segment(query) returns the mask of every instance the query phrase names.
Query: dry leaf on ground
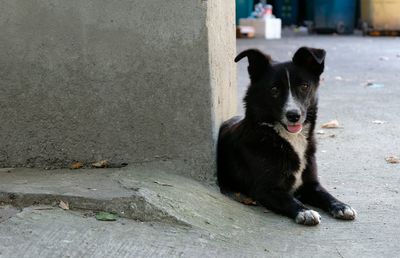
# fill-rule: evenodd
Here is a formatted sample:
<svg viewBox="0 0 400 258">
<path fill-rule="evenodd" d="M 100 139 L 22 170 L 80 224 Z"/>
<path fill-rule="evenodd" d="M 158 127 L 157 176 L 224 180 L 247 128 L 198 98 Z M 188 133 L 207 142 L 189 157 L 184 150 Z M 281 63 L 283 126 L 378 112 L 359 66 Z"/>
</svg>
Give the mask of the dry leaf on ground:
<svg viewBox="0 0 400 258">
<path fill-rule="evenodd" d="M 70 167 L 72 169 L 78 169 L 83 167 L 83 163 L 81 162 L 74 162 L 76 163 L 72 163 Z"/>
<path fill-rule="evenodd" d="M 106 160 L 102 160 L 94 163 L 92 163 L 92 167 L 97 168 L 104 168 L 108 167 L 108 161 Z"/>
<path fill-rule="evenodd" d="M 64 210 L 69 210 L 69 203 L 67 202 L 63 202 L 65 201 L 60 200 L 59 207 Z"/>
<path fill-rule="evenodd" d="M 244 198 L 241 202 L 246 205 L 257 205 L 256 201 L 255 201 L 250 198 Z"/>
<path fill-rule="evenodd" d="M 400 163 L 400 159 L 396 156 L 392 155 L 385 158 L 385 159 L 388 163 L 395 164 Z"/>
<path fill-rule="evenodd" d="M 247 205 L 257 205 L 257 202 L 250 198 L 245 196 L 240 193 L 235 193 L 235 197 L 236 201 L 240 201 L 239 202 L 244 204 Z"/>
<path fill-rule="evenodd" d="M 322 125 L 321 128 L 329 128 L 327 129 L 335 128 L 339 128 L 339 124 L 338 120 L 332 120 Z"/>
</svg>

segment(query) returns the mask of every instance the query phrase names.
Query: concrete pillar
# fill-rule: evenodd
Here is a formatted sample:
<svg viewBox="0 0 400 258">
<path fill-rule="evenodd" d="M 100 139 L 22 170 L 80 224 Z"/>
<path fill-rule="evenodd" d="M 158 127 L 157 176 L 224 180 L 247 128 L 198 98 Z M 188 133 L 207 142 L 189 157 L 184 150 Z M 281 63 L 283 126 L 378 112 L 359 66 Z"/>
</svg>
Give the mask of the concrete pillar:
<svg viewBox="0 0 400 258">
<path fill-rule="evenodd" d="M 221 121 L 235 114 L 236 100 L 235 68 L 233 60 L 235 54 L 234 1 L 205 0 L 173 0 L 169 1 L 151 0 L 121 0 L 117 1 L 99 0 L 14 0 L 0 2 L 0 166 L 68 167 L 73 161 L 82 161 L 87 165 L 96 160 L 109 160 L 111 164 L 167 164 L 171 170 L 200 179 L 210 179 L 214 172 L 215 154 L 214 150 L 218 127 Z"/>
</svg>

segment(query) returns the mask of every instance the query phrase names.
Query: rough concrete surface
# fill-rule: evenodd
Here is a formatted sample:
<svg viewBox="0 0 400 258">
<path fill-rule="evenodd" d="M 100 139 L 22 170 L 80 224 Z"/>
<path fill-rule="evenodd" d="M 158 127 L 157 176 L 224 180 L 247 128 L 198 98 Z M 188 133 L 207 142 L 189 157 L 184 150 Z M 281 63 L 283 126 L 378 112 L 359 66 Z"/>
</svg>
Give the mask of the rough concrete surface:
<svg viewBox="0 0 400 258">
<path fill-rule="evenodd" d="M 107 159 L 114 164 L 169 160 L 177 163 L 176 170 L 197 178 L 209 178 L 213 175 L 215 131 L 221 121 L 234 112 L 236 105 L 235 98 L 221 98 L 235 94 L 235 69 L 232 59 L 235 53 L 234 24 L 234 2 L 204 1 L 189 1 L 125 0 L 114 2 L 102 0 L 64 1 L 60 0 L 0 1 L 0 85 L 1 90 L 0 101 L 0 167 L 21 166 L 56 168 L 66 167 L 74 161 L 82 161 L 87 165 L 94 161 Z"/>
<path fill-rule="evenodd" d="M 72 211 L 64 211 L 57 207 L 57 201 L 51 206 L 40 206 L 48 201 L 43 198 L 35 199 L 37 206 L 29 207 L 0 224 L 0 252 L 3 257 L 54 257 L 62 254 L 66 257 L 102 257 L 119 256 L 123 257 L 142 256 L 161 256 L 165 255 L 189 257 L 205 256 L 209 257 L 268 256 L 298 256 L 309 255 L 313 257 L 342 255 L 346 257 L 356 251 L 366 256 L 385 252 L 386 248 L 396 248 L 397 244 L 388 245 L 380 240 L 393 225 L 382 226 L 375 221 L 383 214 L 379 212 L 373 216 L 361 213 L 357 222 L 345 222 L 335 220 L 323 213 L 323 224 L 313 228 L 298 225 L 286 218 L 274 214 L 260 207 L 245 206 L 221 195 L 215 187 L 205 185 L 190 179 L 156 170 L 146 172 L 137 169 L 128 168 L 121 170 L 82 170 L 32 171 L 32 169 L 18 169 L 2 172 L 1 193 L 25 194 L 19 206 L 25 206 L 39 194 L 46 194 L 69 202 Z M 129 197 L 134 195 L 141 196 L 146 204 L 138 205 L 138 198 L 131 198 L 129 205 L 138 214 L 146 213 L 138 218 L 146 223 L 121 218 L 114 222 L 102 222 L 94 220 L 92 212 L 93 204 L 114 202 L 113 198 L 122 197 Z M 111 210 L 123 216 L 126 207 L 117 202 L 119 210 Z M 162 211 L 170 216 L 162 218 L 153 216 L 155 212 Z M 371 229 L 376 231 L 372 237 L 369 233 Z M 83 200 L 76 197 L 91 197 Z M 145 210 L 146 205 L 154 208 Z"/>
<path fill-rule="evenodd" d="M 374 38 L 327 36 L 311 36 L 307 37 L 294 37 L 271 41 L 257 40 L 239 40 L 238 51 L 251 47 L 257 47 L 272 55 L 276 60 L 287 60 L 299 46 L 305 45 L 325 48 L 327 52 L 327 64 L 320 90 L 320 105 L 318 125 L 337 118 L 341 125 L 340 129 L 324 129 L 324 134 L 318 135 L 318 148 L 317 157 L 321 181 L 332 194 L 354 207 L 359 214 L 354 222 L 335 220 L 322 211 L 322 223 L 314 227 L 301 226 L 286 218 L 267 211 L 261 207 L 245 206 L 221 195 L 215 185 L 209 185 L 171 173 L 174 169 L 174 165 L 165 164 L 166 172 L 157 165 L 135 166 L 119 169 L 37 171 L 14 169 L 9 174 L 5 168 L 1 171 L 0 191 L 5 197 L 14 192 L 26 197 L 20 199 L 20 204 L 36 193 L 60 197 L 80 196 L 85 198 L 70 199 L 72 207 L 84 200 L 89 202 L 100 200 L 108 204 L 119 196 L 130 199 L 129 205 L 122 207 L 122 211 L 131 209 L 132 214 L 142 214 L 140 218 L 146 222 L 122 218 L 114 222 L 97 222 L 87 210 L 64 211 L 54 206 L 31 206 L 14 215 L 0 223 L 0 257 L 144 257 L 305 257 L 398 257 L 399 248 L 400 222 L 397 217 L 400 210 L 400 164 L 387 164 L 385 156 L 392 154 L 400 156 L 400 140 L 398 136 L 400 120 L 397 83 L 399 79 L 400 59 L 399 38 Z M 246 60 L 238 64 L 238 83 L 241 87 L 237 97 L 241 98 L 247 82 Z M 384 85 L 380 88 L 365 87 L 368 79 Z M 134 208 L 137 202 L 150 205 Z M 375 124 L 373 120 L 382 120 L 384 124 Z M 153 216 L 154 212 L 166 217 Z"/>
</svg>

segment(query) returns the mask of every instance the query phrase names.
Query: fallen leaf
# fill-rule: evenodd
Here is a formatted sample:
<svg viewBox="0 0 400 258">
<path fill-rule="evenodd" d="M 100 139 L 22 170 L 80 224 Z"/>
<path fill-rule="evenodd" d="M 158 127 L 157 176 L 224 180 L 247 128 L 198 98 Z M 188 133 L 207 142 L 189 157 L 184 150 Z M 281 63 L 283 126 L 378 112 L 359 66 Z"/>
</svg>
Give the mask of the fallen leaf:
<svg viewBox="0 0 400 258">
<path fill-rule="evenodd" d="M 383 124 L 387 122 L 385 121 L 377 120 L 373 120 L 372 123 L 377 124 Z"/>
<path fill-rule="evenodd" d="M 76 163 L 72 163 L 70 167 L 72 169 L 79 169 L 83 167 L 83 166 L 82 162 L 74 162 Z"/>
<path fill-rule="evenodd" d="M 60 200 L 59 207 L 64 210 L 69 210 L 69 203 L 67 202 L 63 202 L 65 201 Z"/>
<path fill-rule="evenodd" d="M 326 128 L 330 129 L 335 128 L 339 128 L 339 124 L 338 120 L 334 120 L 330 121 L 322 125 L 321 128 Z"/>
<path fill-rule="evenodd" d="M 172 187 L 174 186 L 169 184 L 156 181 L 152 181 L 155 183 L 159 185 L 164 186 Z"/>
<path fill-rule="evenodd" d="M 94 163 L 92 163 L 92 167 L 97 168 L 104 168 L 108 167 L 108 161 L 106 160 L 102 160 Z"/>
<path fill-rule="evenodd" d="M 250 198 L 245 196 L 246 195 L 241 195 L 241 193 L 237 192 L 239 193 L 235 193 L 235 200 L 246 205 L 252 205 L 256 206 L 257 204 L 257 202 Z"/>
<path fill-rule="evenodd" d="M 116 221 L 118 217 L 117 215 L 112 213 L 106 212 L 98 212 L 95 216 L 96 219 L 100 221 Z"/>
<path fill-rule="evenodd" d="M 255 201 L 250 198 L 244 198 L 241 202 L 246 205 L 257 205 L 256 201 Z"/>
<path fill-rule="evenodd" d="M 392 155 L 385 158 L 385 159 L 388 163 L 395 164 L 400 163 L 400 159 L 396 156 Z"/>
</svg>

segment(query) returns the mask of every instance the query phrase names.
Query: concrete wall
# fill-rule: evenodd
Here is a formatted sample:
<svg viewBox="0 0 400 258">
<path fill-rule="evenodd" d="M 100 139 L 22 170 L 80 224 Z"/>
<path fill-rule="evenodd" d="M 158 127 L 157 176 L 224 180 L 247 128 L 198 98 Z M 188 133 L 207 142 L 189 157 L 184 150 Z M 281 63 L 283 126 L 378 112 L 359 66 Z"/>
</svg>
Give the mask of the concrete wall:
<svg viewBox="0 0 400 258">
<path fill-rule="evenodd" d="M 156 162 L 172 164 L 176 171 L 201 179 L 210 178 L 214 172 L 214 148 L 217 129 L 221 121 L 235 113 L 236 102 L 235 67 L 233 61 L 235 52 L 234 25 L 234 1 L 205 0 L 173 0 L 169 1 L 151 0 L 121 0 L 117 1 L 97 0 L 15 0 L 0 2 L 0 166 L 66 167 L 74 161 L 82 161 L 88 164 L 96 160 L 108 159 L 113 165 L 121 163 L 138 164 Z"/>
</svg>

